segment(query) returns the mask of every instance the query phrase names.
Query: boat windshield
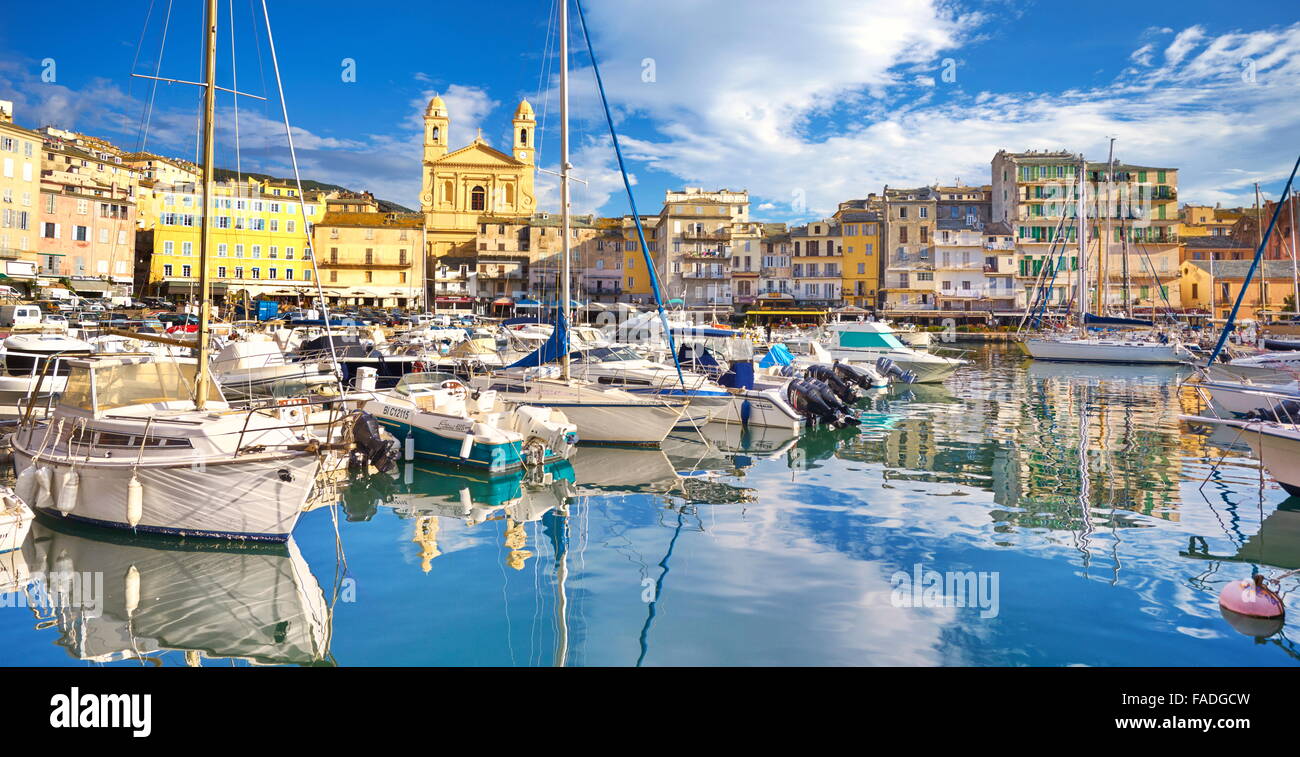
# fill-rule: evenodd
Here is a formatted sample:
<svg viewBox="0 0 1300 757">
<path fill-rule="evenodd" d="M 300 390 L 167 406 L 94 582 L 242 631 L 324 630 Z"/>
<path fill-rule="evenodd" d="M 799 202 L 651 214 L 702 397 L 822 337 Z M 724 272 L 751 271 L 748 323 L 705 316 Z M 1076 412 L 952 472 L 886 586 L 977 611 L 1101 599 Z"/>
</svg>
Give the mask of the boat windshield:
<svg viewBox="0 0 1300 757">
<path fill-rule="evenodd" d="M 175 402 L 193 402 L 194 398 L 196 365 L 163 360 L 149 360 L 140 362 L 72 365 L 60 404 L 93 412 L 98 412 L 126 406 Z M 208 398 L 213 401 L 224 402 L 220 389 L 208 376 Z"/>
<path fill-rule="evenodd" d="M 571 359 L 576 362 L 588 362 L 592 363 L 618 361 L 630 361 L 643 359 L 635 351 L 627 347 L 616 346 L 612 347 L 600 347 L 571 353 Z"/>
<path fill-rule="evenodd" d="M 408 395 L 414 392 L 440 388 L 442 383 L 446 381 L 453 381 L 460 382 L 459 378 L 452 374 L 439 372 L 415 372 L 404 375 L 395 386 L 395 391 L 400 394 Z"/>
</svg>

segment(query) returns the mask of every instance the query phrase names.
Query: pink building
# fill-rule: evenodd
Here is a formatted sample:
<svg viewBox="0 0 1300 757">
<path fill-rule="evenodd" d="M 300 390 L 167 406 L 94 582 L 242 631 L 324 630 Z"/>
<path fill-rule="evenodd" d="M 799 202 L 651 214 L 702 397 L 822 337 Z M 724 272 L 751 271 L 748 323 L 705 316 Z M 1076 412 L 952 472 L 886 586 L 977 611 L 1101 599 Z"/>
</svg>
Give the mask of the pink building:
<svg viewBox="0 0 1300 757">
<path fill-rule="evenodd" d="M 94 296 L 129 295 L 132 289 L 136 218 L 137 211 L 131 184 L 104 183 L 91 178 L 68 173 L 47 171 L 42 177 L 39 237 L 37 248 L 40 276 L 46 279 L 66 279 L 76 293 Z"/>
</svg>

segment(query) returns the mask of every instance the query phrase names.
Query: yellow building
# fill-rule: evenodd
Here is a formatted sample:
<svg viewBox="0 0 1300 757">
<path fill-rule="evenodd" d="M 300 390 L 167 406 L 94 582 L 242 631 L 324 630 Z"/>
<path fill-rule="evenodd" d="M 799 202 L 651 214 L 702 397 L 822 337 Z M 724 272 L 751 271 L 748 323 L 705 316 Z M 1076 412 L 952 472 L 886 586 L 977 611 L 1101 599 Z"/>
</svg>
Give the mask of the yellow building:
<svg viewBox="0 0 1300 757">
<path fill-rule="evenodd" d="M 209 272 L 213 297 L 219 300 L 226 295 L 237 293 L 294 301 L 314 297 L 316 292 L 302 205 L 295 189 L 269 186 L 251 178 L 245 181 L 215 184 L 211 205 Z M 142 267 L 147 263 L 147 291 L 181 301 L 197 297 L 198 267 L 201 224 L 201 187 L 185 184 L 173 186 L 158 183 L 140 188 L 140 230 L 137 236 L 137 259 Z M 305 206 L 307 224 L 317 224 L 324 215 L 322 198 L 309 194 Z"/>
<path fill-rule="evenodd" d="M 650 273 L 637 232 L 635 220 L 631 215 L 624 215 L 621 221 L 624 255 L 624 260 L 621 291 L 625 298 L 638 302 L 649 302 L 653 300 Z M 640 216 L 641 226 L 646 239 L 646 243 L 652 253 L 651 259 L 655 259 L 658 216 Z"/>
<path fill-rule="evenodd" d="M 329 212 L 314 227 L 314 245 L 324 293 L 329 302 L 365 306 L 416 308 L 424 301 L 424 265 L 422 257 L 423 215 L 411 213 Z"/>
<path fill-rule="evenodd" d="M 521 101 L 513 119 L 513 154 L 507 154 L 489 146 L 480 134 L 467 146 L 448 152 L 450 115 L 442 98 L 436 95 L 428 104 L 424 117 L 424 144 L 421 207 L 427 231 L 425 252 L 430 266 L 436 266 L 437 259 L 449 254 L 466 254 L 473 251 L 480 216 L 509 216 L 527 218 L 535 212 L 535 116 L 527 101 Z"/>
<path fill-rule="evenodd" d="M 845 305 L 874 309 L 878 304 L 878 293 L 880 289 L 882 251 L 880 238 L 881 222 L 879 203 L 873 197 L 866 200 L 855 200 L 842 203 L 834 217 L 840 223 L 843 249 L 843 273 L 841 293 Z"/>
<path fill-rule="evenodd" d="M 38 270 L 37 252 L 40 229 L 41 146 L 43 141 L 39 134 L 17 126 L 13 121 L 13 103 L 0 100 L 0 271 L 6 275 L 5 285 L 22 284 L 32 287 L 36 286 Z"/>
</svg>

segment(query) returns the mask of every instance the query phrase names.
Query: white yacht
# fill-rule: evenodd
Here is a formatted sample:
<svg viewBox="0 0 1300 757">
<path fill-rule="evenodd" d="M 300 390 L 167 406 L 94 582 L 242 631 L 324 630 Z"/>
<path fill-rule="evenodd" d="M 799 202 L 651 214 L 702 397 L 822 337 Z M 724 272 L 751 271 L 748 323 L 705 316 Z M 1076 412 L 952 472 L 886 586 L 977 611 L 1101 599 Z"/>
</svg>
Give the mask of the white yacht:
<svg viewBox="0 0 1300 757">
<path fill-rule="evenodd" d="M 564 379 L 559 368 L 545 366 L 500 371 L 495 374 L 470 376 L 470 386 L 481 391 L 496 391 L 499 399 L 511 408 L 533 406 L 560 410 L 576 426 L 580 442 L 584 444 L 608 444 L 642 446 L 657 446 L 677 426 L 688 405 L 685 401 L 641 396 L 619 389 L 575 378 Z"/>
<path fill-rule="evenodd" d="M 282 397 L 304 395 L 335 384 L 338 380 L 330 362 L 326 360 L 293 362 L 287 359 L 280 345 L 269 335 L 252 333 L 239 340 L 227 343 L 214 358 L 212 369 L 225 394 L 231 398 Z"/>
<path fill-rule="evenodd" d="M 285 419 L 298 408 L 232 411 L 206 374 L 207 387 L 196 382 L 196 366 L 152 357 L 109 357 L 70 360 L 66 388 L 48 418 L 28 418 L 12 436 L 18 494 L 38 512 L 99 525 L 148 532 L 222 538 L 286 541 L 312 489 L 323 458 L 330 454 L 304 427 L 296 428 Z M 213 400 L 196 402 L 196 386 Z"/>
<path fill-rule="evenodd" d="M 1097 337 L 1074 334 L 1061 337 L 1036 337 L 1027 339 L 1023 342 L 1026 352 L 1035 359 L 1074 362 L 1096 362 L 1134 364 L 1178 364 L 1194 359 L 1194 355 L 1175 338 L 1170 337 L 1163 340 L 1156 338 L 1147 339 L 1112 337 Z"/>
<path fill-rule="evenodd" d="M 1236 437 L 1249 446 L 1261 464 L 1289 495 L 1300 496 L 1300 424 L 1269 421 L 1250 421 L 1199 416 L 1182 416 L 1182 420 L 1206 425 L 1236 429 Z"/>
<path fill-rule="evenodd" d="M 42 399 L 63 391 L 68 371 L 67 359 L 91 354 L 95 348 L 91 343 L 59 334 L 30 332 L 13 334 L 3 340 L 3 368 L 0 372 L 0 415 L 13 415 L 19 412 L 19 404 L 37 391 Z"/>
<path fill-rule="evenodd" d="M 695 427 L 707 423 L 723 412 L 733 399 L 728 390 L 706 376 L 683 369 L 680 376 L 676 367 L 647 359 L 628 346 L 614 344 L 607 346 L 588 347 L 570 352 L 572 375 L 595 383 L 627 391 L 635 395 L 688 402 L 689 406 L 679 421 L 679 425 Z"/>
<path fill-rule="evenodd" d="M 878 322 L 867 321 L 863 322 L 841 322 L 828 324 L 829 343 L 826 347 L 832 358 L 853 363 L 876 364 L 880 358 L 886 358 L 903 370 L 912 372 L 917 382 L 935 382 L 943 380 L 971 361 L 960 358 L 949 357 L 915 349 L 901 343 L 888 325 Z"/>
</svg>

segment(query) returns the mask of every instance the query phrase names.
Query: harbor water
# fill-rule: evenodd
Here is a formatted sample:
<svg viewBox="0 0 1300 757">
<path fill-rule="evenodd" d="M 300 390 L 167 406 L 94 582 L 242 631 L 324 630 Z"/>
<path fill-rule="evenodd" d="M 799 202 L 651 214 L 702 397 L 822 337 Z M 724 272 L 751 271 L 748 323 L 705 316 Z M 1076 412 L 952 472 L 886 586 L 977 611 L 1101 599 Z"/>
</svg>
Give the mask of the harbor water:
<svg viewBox="0 0 1300 757">
<path fill-rule="evenodd" d="M 1199 666 L 1296 664 L 1290 625 L 1263 638 L 1240 633 L 1221 616 L 1216 597 L 1230 581 L 1300 568 L 1300 499 L 1289 499 L 1231 435 L 1209 437 L 1177 420 L 1200 407 L 1183 368 L 1034 363 L 1010 345 L 989 344 L 944 384 L 894 385 L 861 403 L 859 428 L 813 430 L 799 437 L 722 426 L 673 434 L 662 450 L 583 447 L 533 480 L 483 478 L 422 464 L 345 484 L 337 500 L 303 515 L 288 546 L 247 548 L 125 536 L 38 519 L 22 547 L 0 556 L 0 663 L 13 665 L 276 664 L 517 666 L 816 665 L 1089 665 Z M 1281 592 L 1288 603 L 1297 579 L 1287 578 Z"/>
</svg>

